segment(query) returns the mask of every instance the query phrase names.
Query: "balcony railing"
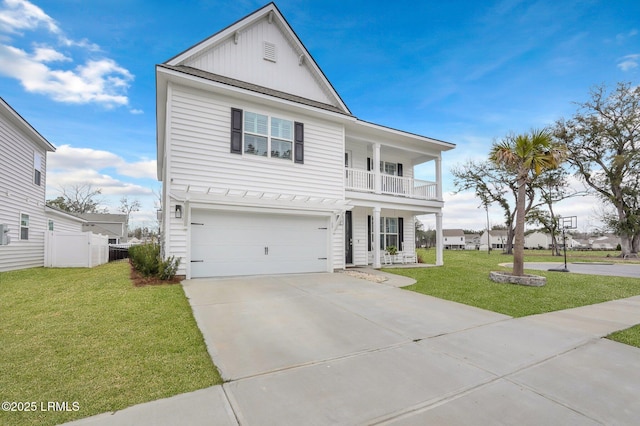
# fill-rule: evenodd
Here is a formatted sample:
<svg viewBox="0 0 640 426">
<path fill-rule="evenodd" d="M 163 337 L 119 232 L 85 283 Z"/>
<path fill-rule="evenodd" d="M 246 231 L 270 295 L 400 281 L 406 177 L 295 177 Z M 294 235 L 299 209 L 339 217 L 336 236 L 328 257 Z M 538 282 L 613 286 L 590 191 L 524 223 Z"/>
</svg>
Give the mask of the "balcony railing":
<svg viewBox="0 0 640 426">
<path fill-rule="evenodd" d="M 433 200 L 437 200 L 437 183 L 433 182 L 419 180 L 405 177 L 381 174 L 380 177 L 379 193 L 396 196 L 402 196 L 416 199 Z M 345 168 L 345 186 L 347 190 L 355 191 L 376 193 L 377 192 L 374 172 L 350 168 Z"/>
</svg>

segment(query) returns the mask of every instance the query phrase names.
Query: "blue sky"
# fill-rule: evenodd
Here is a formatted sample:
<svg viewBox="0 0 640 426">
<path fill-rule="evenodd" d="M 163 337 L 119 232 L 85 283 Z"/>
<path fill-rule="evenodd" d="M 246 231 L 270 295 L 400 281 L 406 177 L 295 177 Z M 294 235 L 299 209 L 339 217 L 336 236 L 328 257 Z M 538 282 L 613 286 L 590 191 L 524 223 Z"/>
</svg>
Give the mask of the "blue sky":
<svg viewBox="0 0 640 426">
<path fill-rule="evenodd" d="M 619 81 L 640 82 L 640 4 L 637 0 L 571 1 L 339 1 L 281 0 L 276 4 L 353 113 L 361 119 L 455 143 L 458 147 L 444 155 L 445 227 L 482 228 L 486 224 L 472 194 L 450 195 L 454 188 L 448 169 L 467 159 L 485 159 L 492 141 L 512 131 L 521 132 L 551 124 L 558 118 L 571 116 L 577 107 L 573 102 L 587 100 L 591 86 L 604 83 L 612 87 Z M 122 195 L 140 199 L 144 208 L 131 219 L 138 224 L 152 225 L 155 215 L 153 190 L 161 188 L 155 177 L 155 86 L 154 67 L 266 4 L 262 1 L 242 0 L 235 1 L 67 0 L 44 1 L 0 0 L 0 95 L 59 150 L 49 155 L 48 196 L 54 198 L 60 185 L 90 183 L 103 190 L 105 204 L 114 212 Z M 577 214 L 583 228 L 595 222 L 592 199 L 575 199 L 560 206 L 560 214 Z M 502 222 L 498 208 L 491 208 L 492 223 Z"/>
</svg>

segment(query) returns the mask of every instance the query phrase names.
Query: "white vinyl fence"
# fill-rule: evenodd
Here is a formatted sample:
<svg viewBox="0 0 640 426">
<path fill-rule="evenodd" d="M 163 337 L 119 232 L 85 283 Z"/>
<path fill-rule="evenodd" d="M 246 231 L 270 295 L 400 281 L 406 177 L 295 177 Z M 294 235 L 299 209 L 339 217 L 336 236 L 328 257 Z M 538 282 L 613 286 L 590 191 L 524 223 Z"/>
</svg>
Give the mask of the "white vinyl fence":
<svg viewBox="0 0 640 426">
<path fill-rule="evenodd" d="M 108 236 L 104 235 L 97 235 L 90 232 L 71 232 L 49 231 L 46 234 L 45 247 L 45 267 L 93 267 L 107 262 L 109 253 L 108 242 Z"/>
</svg>

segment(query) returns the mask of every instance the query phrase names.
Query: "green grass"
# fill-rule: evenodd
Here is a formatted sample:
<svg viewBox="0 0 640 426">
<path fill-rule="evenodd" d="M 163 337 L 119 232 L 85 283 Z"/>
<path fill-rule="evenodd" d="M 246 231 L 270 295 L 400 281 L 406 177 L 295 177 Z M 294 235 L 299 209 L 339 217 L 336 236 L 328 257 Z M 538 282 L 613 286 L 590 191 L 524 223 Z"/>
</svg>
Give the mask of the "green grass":
<svg viewBox="0 0 640 426">
<path fill-rule="evenodd" d="M 474 306 L 515 317 L 519 317 L 592 304 L 640 294 L 640 280 L 632 278 L 583 275 L 543 271 L 531 271 L 531 273 L 547 277 L 547 284 L 543 287 L 529 287 L 494 283 L 488 277 L 490 270 L 511 270 L 498 264 L 512 262 L 512 257 L 495 252 L 490 253 L 475 251 L 444 251 L 444 266 L 420 269 L 389 269 L 385 271 L 415 278 L 418 282 L 406 289 Z M 526 254 L 525 261 L 561 261 L 562 258 L 551 257 L 549 252 L 531 251 Z M 600 255 L 602 260 L 608 259 L 605 254 L 589 252 L 576 252 L 579 256 L 574 256 L 567 261 L 590 259 L 595 261 Z M 426 263 L 435 263 L 435 250 L 419 251 Z"/>
<path fill-rule="evenodd" d="M 612 340 L 636 347 L 640 347 L 640 324 L 635 326 L 618 332 L 613 333 L 607 337 Z"/>
<path fill-rule="evenodd" d="M 221 383 L 221 379 L 207 352 L 202 336 L 195 322 L 188 302 L 180 285 L 134 287 L 129 279 L 129 263 L 112 263 L 89 269 L 50 269 L 40 268 L 0 273 L 0 400 L 43 403 L 50 401 L 79 403 L 78 412 L 0 412 L 0 424 L 51 425 L 104 412 L 119 410 L 132 405 L 199 389 Z"/>
</svg>

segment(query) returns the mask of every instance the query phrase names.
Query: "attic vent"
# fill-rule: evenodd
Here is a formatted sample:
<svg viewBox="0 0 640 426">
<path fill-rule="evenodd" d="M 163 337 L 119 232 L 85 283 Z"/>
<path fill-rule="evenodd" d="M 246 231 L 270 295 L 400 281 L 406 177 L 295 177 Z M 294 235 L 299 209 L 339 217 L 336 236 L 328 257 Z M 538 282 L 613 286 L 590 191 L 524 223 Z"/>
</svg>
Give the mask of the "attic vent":
<svg viewBox="0 0 640 426">
<path fill-rule="evenodd" d="M 276 45 L 265 41 L 263 47 L 263 57 L 264 59 L 269 61 L 276 62 Z"/>
</svg>

